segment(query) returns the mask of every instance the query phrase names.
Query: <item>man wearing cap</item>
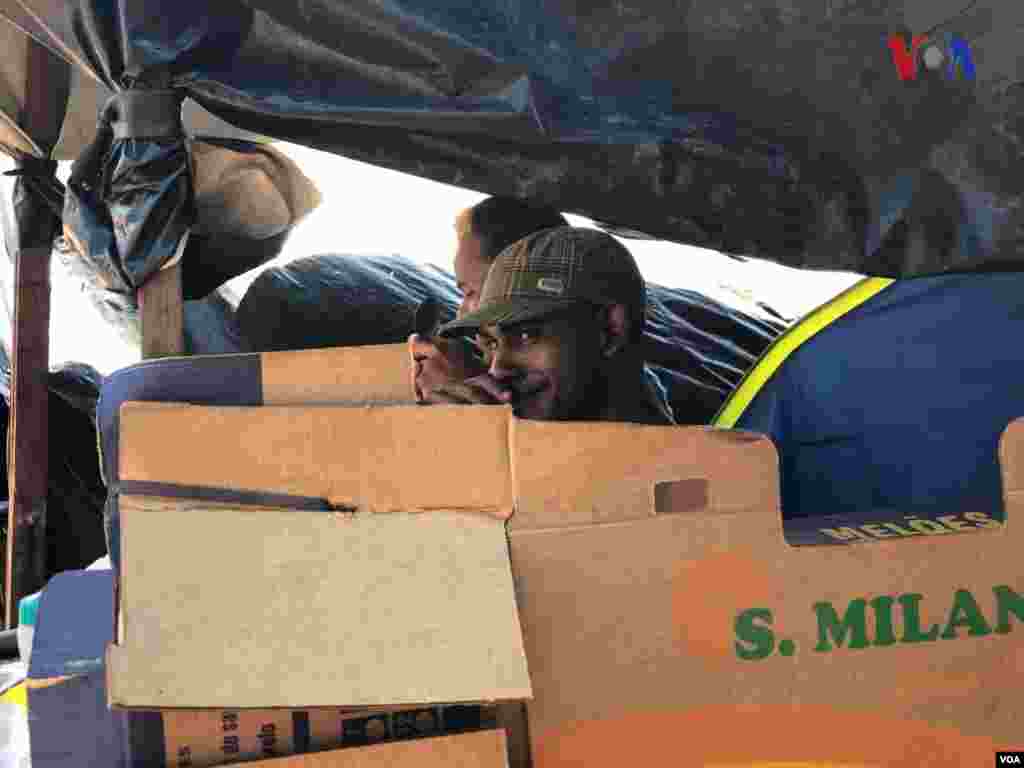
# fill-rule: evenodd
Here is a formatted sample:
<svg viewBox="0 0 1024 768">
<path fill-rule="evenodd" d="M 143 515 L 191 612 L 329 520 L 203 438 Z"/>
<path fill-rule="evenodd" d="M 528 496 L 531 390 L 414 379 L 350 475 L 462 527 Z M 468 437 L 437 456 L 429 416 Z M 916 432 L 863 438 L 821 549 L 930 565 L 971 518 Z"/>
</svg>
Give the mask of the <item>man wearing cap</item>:
<svg viewBox="0 0 1024 768">
<path fill-rule="evenodd" d="M 458 312 L 459 317 L 477 308 L 483 283 L 491 264 L 503 249 L 523 237 L 543 229 L 568 225 L 567 221 L 556 209 L 530 201 L 506 196 L 492 196 L 459 213 L 454 223 L 458 239 L 454 262 L 455 277 L 464 298 Z M 474 346 L 459 339 L 426 338 L 415 334 L 408 341 L 413 360 L 413 386 L 420 402 L 440 403 L 463 402 L 465 393 L 464 379 L 484 371 Z"/>
<path fill-rule="evenodd" d="M 643 332 L 646 292 L 641 273 L 628 250 L 608 234 L 599 231 L 565 226 L 538 231 L 503 249 L 489 270 L 479 296 L 478 308 L 440 328 L 442 337 L 473 335 L 485 353 L 488 372 L 465 380 L 462 402 L 487 404 L 510 403 L 519 418 L 554 420 L 607 420 L 666 425 L 675 423 L 663 393 L 644 364 L 639 343 Z"/>
</svg>

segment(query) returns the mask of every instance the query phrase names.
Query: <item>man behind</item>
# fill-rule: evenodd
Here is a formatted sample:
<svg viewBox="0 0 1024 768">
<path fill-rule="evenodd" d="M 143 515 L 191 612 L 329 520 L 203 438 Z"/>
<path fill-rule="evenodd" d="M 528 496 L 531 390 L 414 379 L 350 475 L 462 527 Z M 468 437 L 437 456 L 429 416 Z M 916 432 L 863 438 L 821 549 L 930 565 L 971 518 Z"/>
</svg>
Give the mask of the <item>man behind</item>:
<svg viewBox="0 0 1024 768">
<path fill-rule="evenodd" d="M 483 283 L 491 264 L 502 250 L 523 237 L 541 230 L 568 224 L 567 220 L 555 209 L 510 197 L 493 196 L 461 212 L 455 222 L 458 239 L 454 268 L 457 284 L 464 297 L 457 318 L 476 310 Z M 414 362 L 414 385 L 419 401 L 427 403 L 457 403 L 466 401 L 463 380 L 485 371 L 485 367 L 475 355 L 475 347 L 461 339 L 442 340 L 422 338 L 413 334 L 409 343 Z"/>
<path fill-rule="evenodd" d="M 488 271 L 476 308 L 441 328 L 443 338 L 476 333 L 477 343 L 485 352 L 487 372 L 466 379 L 464 402 L 511 404 L 519 418 L 554 420 L 605 420 L 664 425 L 675 423 L 663 393 L 643 361 L 641 350 L 647 288 L 629 251 L 611 236 L 601 231 L 564 226 L 543 230 L 519 240 L 502 251 Z"/>
</svg>

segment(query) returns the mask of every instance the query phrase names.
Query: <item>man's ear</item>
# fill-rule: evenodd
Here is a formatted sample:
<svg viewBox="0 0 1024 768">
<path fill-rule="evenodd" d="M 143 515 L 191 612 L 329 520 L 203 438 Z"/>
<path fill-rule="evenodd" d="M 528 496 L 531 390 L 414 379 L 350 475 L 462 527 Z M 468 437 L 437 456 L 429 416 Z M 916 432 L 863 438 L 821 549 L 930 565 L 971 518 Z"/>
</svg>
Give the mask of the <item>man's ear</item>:
<svg viewBox="0 0 1024 768">
<path fill-rule="evenodd" d="M 611 357 L 618 353 L 627 345 L 629 338 L 629 317 L 626 306 L 622 304 L 615 304 L 607 307 L 604 312 L 604 327 L 602 333 L 602 354 L 606 357 Z"/>
</svg>

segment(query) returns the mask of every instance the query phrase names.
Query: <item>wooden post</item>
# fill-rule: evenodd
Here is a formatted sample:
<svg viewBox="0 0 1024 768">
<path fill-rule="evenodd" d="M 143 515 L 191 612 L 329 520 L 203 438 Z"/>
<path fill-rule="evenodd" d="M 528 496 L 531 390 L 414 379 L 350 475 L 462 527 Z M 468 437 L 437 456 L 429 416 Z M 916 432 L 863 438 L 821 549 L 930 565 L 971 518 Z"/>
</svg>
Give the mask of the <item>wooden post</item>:
<svg viewBox="0 0 1024 768">
<path fill-rule="evenodd" d="M 8 512 L 5 620 L 8 629 L 17 624 L 17 605 L 20 598 L 42 588 L 46 579 L 46 506 L 48 486 L 48 393 L 51 247 L 20 248 L 15 259 L 15 312 L 13 338 L 11 403 L 8 434 L 8 469 L 10 502 Z"/>
<path fill-rule="evenodd" d="M 142 359 L 184 355 L 184 323 L 181 266 L 180 262 L 157 272 L 138 292 L 142 337 Z"/>
<path fill-rule="evenodd" d="M 11 399 L 8 432 L 8 470 L 9 496 L 5 580 L 5 623 L 8 628 L 16 626 L 20 599 L 44 586 L 47 576 L 46 508 L 48 491 L 49 439 L 48 389 L 50 310 L 50 268 L 53 240 L 60 227 L 59 217 L 49 210 L 38 189 L 27 182 L 11 223 L 15 240 L 6 244 L 15 262 L 15 302 L 11 361 L 12 365 Z M 25 102 L 16 122 L 32 140 L 40 158 L 48 158 L 60 136 L 70 92 L 71 72 L 69 64 L 30 38 L 25 57 Z"/>
</svg>

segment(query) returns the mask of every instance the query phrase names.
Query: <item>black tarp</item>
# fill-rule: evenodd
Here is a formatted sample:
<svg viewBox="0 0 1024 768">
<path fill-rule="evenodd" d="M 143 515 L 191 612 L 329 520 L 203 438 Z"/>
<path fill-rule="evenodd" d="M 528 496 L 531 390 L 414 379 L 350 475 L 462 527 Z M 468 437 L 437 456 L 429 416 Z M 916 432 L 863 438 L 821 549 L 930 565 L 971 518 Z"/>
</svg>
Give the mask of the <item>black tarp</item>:
<svg viewBox="0 0 1024 768">
<path fill-rule="evenodd" d="M 896 276 L 1022 264 L 1024 94 L 1022 45 L 1024 4 L 998 0 L 862 0 L 842 4 L 807 0 L 643 0 L 628 4 L 591 0 L 461 0 L 440 4 L 419 0 L 312 0 L 297 4 L 263 0 L 20 0 L 16 7 L 31 11 L 54 49 L 89 69 L 114 90 L 164 82 L 241 128 L 488 193 L 534 197 L 596 220 L 676 241 L 807 267 Z M 931 41 L 899 60 L 900 46 L 923 34 Z"/>
<path fill-rule="evenodd" d="M 47 7 L 46 12 L 53 12 L 48 18 L 23 5 L 17 0 L 0 0 L 0 13 L 9 23 L 0 24 L 0 110 L 0 144 L 8 154 L 38 154 L 40 147 L 53 146 L 51 157 L 59 161 L 74 160 L 93 139 L 99 111 L 113 94 L 84 61 L 77 59 L 73 51 L 59 45 L 46 26 L 59 20 L 53 13 L 63 13 L 63 6 Z M 75 63 L 70 74 L 66 113 L 53 124 L 52 138 L 48 139 L 46 130 L 26 125 L 24 115 L 30 94 L 30 79 L 26 76 L 30 57 L 41 47 L 49 50 L 51 55 Z M 254 135 L 236 128 L 215 117 L 191 100 L 185 100 L 182 121 L 190 135 L 212 135 L 224 138 L 258 139 Z M 53 82 L 42 92 L 45 98 L 52 100 L 55 94 Z"/>
<path fill-rule="evenodd" d="M 238 325 L 246 350 L 255 352 L 404 342 L 413 331 L 416 308 L 430 296 L 439 302 L 443 320 L 451 319 L 460 300 L 453 275 L 433 266 L 420 266 L 401 256 L 357 256 L 334 254 L 310 257 L 265 269 L 251 284 L 236 310 Z M 712 300 L 694 291 L 672 289 L 652 284 L 648 286 L 648 314 L 643 353 L 665 386 L 678 421 L 699 425 L 711 421 L 727 394 L 785 325 L 768 317 L 760 318 Z"/>
<path fill-rule="evenodd" d="M 170 66 L 137 69 L 116 51 L 126 41 L 105 7 L 92 14 L 80 8 L 75 17 L 76 30 L 102 48 L 87 52 L 94 73 L 114 93 L 99 111 L 96 135 L 74 162 L 63 202 L 63 234 L 85 266 L 95 287 L 121 295 L 134 305 L 137 292 L 159 269 L 179 259 L 182 264 L 182 289 L 185 299 L 201 299 L 227 280 L 268 261 L 279 253 L 293 224 L 320 201 L 311 184 L 280 154 L 247 139 L 188 136 L 182 116 L 186 92 L 174 85 Z"/>
<path fill-rule="evenodd" d="M 124 124 L 123 111 L 164 110 L 163 120 L 173 122 L 181 103 L 170 91 L 140 97 L 131 91 L 107 105 L 97 137 L 72 167 L 63 209 L 65 238 L 80 263 L 80 273 L 98 290 L 123 297 L 112 301 L 121 313 L 137 306 L 136 293 L 161 267 L 180 257 L 182 266 L 182 289 L 185 300 L 201 300 L 228 280 L 274 259 L 281 251 L 295 223 L 319 204 L 319 192 L 292 162 L 276 150 L 251 141 L 210 137 L 186 139 L 184 134 L 158 140 L 118 137 L 119 131 L 137 130 Z"/>
<path fill-rule="evenodd" d="M 311 184 L 280 154 L 253 142 L 259 138 L 212 116 L 192 100 L 185 100 L 181 121 L 190 136 L 203 135 L 203 142 L 191 142 L 193 168 L 198 174 L 199 226 L 193 226 L 182 266 L 186 306 L 186 350 L 229 351 L 231 331 L 222 297 L 210 293 L 228 279 L 278 255 L 290 229 L 280 220 L 300 217 L 318 200 Z M 15 160 L 16 183 L 6 186 L 3 214 L 5 244 L 12 261 L 18 248 L 50 244 L 61 227 L 65 188 L 55 177 L 55 160 L 75 159 L 95 140 L 98 114 L 113 93 L 94 73 L 47 34 L 46 20 L 14 0 L 0 0 L 0 13 L 11 23 L 0 23 L 0 149 Z M 114 325 L 138 342 L 138 314 L 132 286 L 150 274 L 145 257 L 129 246 L 123 265 L 117 259 L 137 234 L 149 241 L 150 258 L 161 264 L 174 250 L 173 240 L 182 233 L 167 198 L 185 198 L 190 192 L 182 185 L 183 155 L 176 155 L 178 181 L 168 178 L 166 161 L 152 172 L 154 145 L 128 141 L 110 147 L 103 140 L 93 146 L 90 190 L 84 191 L 78 178 L 71 197 L 88 193 L 91 204 L 82 211 L 83 216 L 105 215 L 104 206 L 114 205 L 114 217 L 137 226 L 87 227 L 84 236 L 89 246 L 76 263 L 78 275 L 91 284 L 90 297 Z M 145 184 L 176 191 L 156 206 Z M 255 197 L 270 201 L 260 217 L 250 204 Z M 257 222 L 246 227 L 236 221 L 247 214 Z M 72 231 L 81 231 L 81 221 L 72 216 Z M 161 232 L 160 215 L 172 229 Z M 146 215 L 148 205 L 157 215 Z"/>
<path fill-rule="evenodd" d="M 52 368 L 48 374 L 49 407 L 48 480 L 46 530 L 48 576 L 64 570 L 85 567 L 106 553 L 103 523 L 103 509 L 107 492 L 101 476 L 97 446 L 95 411 L 103 376 L 86 364 L 69 362 Z M 6 355 L 0 352 L 0 498 L 7 500 L 8 493 L 7 439 L 10 415 L 10 365 Z M 5 516 L 0 523 L 6 536 L 7 521 Z"/>
<path fill-rule="evenodd" d="M 130 92 L 122 100 L 109 101 L 102 114 L 96 139 L 73 164 L 63 210 L 64 232 L 78 254 L 97 276 L 96 282 L 108 290 L 134 297 L 137 290 L 159 269 L 182 253 L 196 216 L 185 136 L 179 121 L 181 99 L 174 93 L 155 85 L 141 96 Z M 151 127 L 133 125 L 135 112 L 144 113 L 136 120 L 153 122 Z"/>
</svg>

